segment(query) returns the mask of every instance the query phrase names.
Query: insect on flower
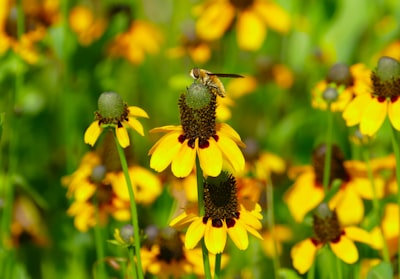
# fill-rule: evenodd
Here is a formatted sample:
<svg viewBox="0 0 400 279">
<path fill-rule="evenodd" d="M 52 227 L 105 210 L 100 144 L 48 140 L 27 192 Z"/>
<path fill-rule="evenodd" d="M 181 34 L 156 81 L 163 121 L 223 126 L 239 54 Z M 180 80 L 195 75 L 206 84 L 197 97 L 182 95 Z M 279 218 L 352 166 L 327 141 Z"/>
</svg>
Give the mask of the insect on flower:
<svg viewBox="0 0 400 279">
<path fill-rule="evenodd" d="M 242 78 L 243 76 L 236 74 L 235 74 L 213 73 L 206 70 L 197 68 L 193 68 L 190 72 L 190 76 L 194 78 L 195 80 L 199 80 L 203 84 L 209 88 L 212 92 L 216 92 L 219 96 L 224 97 L 225 97 L 225 89 L 222 83 L 219 79 L 218 77 Z"/>
</svg>

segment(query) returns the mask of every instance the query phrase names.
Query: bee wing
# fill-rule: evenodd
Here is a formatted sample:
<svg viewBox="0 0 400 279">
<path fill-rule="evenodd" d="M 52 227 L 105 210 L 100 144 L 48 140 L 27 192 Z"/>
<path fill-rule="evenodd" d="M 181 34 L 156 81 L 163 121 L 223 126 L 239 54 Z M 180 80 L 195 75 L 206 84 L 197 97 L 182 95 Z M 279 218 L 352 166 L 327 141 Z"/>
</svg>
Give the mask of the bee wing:
<svg viewBox="0 0 400 279">
<path fill-rule="evenodd" d="M 243 78 L 244 76 L 237 74 L 233 74 L 217 73 L 210 73 L 208 72 L 209 75 L 212 75 L 220 77 L 224 77 L 239 78 Z"/>
</svg>

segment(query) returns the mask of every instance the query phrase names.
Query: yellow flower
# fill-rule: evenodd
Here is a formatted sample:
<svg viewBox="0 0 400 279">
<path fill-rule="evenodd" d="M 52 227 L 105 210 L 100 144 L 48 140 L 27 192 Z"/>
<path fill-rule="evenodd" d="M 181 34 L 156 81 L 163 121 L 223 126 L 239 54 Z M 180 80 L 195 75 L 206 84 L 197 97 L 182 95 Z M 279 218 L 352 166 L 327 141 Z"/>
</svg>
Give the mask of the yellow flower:
<svg viewBox="0 0 400 279">
<path fill-rule="evenodd" d="M 130 145 L 130 141 L 126 127 L 127 126 L 133 129 L 143 136 L 144 135 L 143 126 L 135 117 L 141 117 L 148 118 L 147 113 L 141 108 L 134 106 L 127 106 L 118 94 L 111 92 L 101 93 L 99 100 L 99 110 L 96 114 L 96 119 L 87 129 L 84 136 L 84 142 L 92 146 L 93 146 L 104 129 L 104 126 L 112 126 L 114 127 L 119 144 L 124 148 Z"/>
<path fill-rule="evenodd" d="M 101 18 L 95 18 L 93 12 L 88 8 L 84 6 L 75 6 L 70 12 L 69 19 L 69 23 L 73 31 L 78 35 L 78 39 L 81 44 L 85 46 L 90 45 L 94 41 L 100 38 L 104 32 L 106 25 L 105 20 Z"/>
<path fill-rule="evenodd" d="M 146 54 L 156 54 L 160 51 L 160 46 L 163 40 L 160 31 L 156 27 L 149 23 L 141 20 L 136 20 L 132 22 L 132 23 L 128 31 L 124 33 L 118 35 L 111 43 L 109 47 L 109 52 L 111 56 L 120 57 L 125 57 L 129 61 L 134 64 L 141 64 L 144 60 Z"/>
<path fill-rule="evenodd" d="M 215 122 L 216 94 L 212 94 L 205 86 L 199 83 L 193 83 L 189 89 L 187 94 L 182 94 L 179 103 L 182 126 L 165 126 L 153 129 L 149 132 L 168 132 L 148 151 L 151 156 L 150 167 L 159 172 L 163 171 L 171 164 L 172 173 L 178 177 L 186 177 L 191 173 L 195 165 L 196 155 L 199 158 L 200 166 L 203 171 L 205 176 L 218 176 L 224 165 L 235 172 L 242 170 L 245 164 L 244 156 L 238 146 L 245 147 L 236 131 L 227 124 Z"/>
<path fill-rule="evenodd" d="M 312 265 L 317 255 L 317 251 L 325 245 L 329 245 L 330 248 L 337 257 L 348 264 L 352 264 L 356 262 L 359 256 L 357 248 L 353 241 L 364 242 L 362 243 L 371 244 L 371 235 L 366 231 L 357 227 L 341 227 L 335 212 L 331 212 L 326 204 L 322 204 L 317 208 L 317 212 L 314 216 L 314 236 L 298 243 L 291 249 L 291 256 L 294 268 L 301 274 L 306 273 Z"/>
<path fill-rule="evenodd" d="M 225 247 L 228 235 L 236 246 L 241 250 L 247 249 L 249 243 L 248 236 L 248 232 L 261 239 L 263 238 L 258 231 L 262 226 L 260 221 L 262 218 L 260 205 L 251 201 L 245 200 L 239 202 L 237 197 L 236 182 L 233 176 L 224 172 L 217 178 L 208 177 L 204 184 L 204 194 L 205 216 L 198 216 L 197 214 L 184 212 L 170 222 L 170 226 L 178 228 L 190 224 L 186 233 L 185 240 L 185 245 L 187 249 L 193 249 L 203 237 L 208 251 L 214 254 L 222 253 Z"/>
<path fill-rule="evenodd" d="M 371 85 L 371 79 L 370 81 L 371 71 L 363 64 L 359 63 L 349 67 L 343 64 L 336 64 L 332 66 L 326 78 L 316 84 L 316 85 L 312 90 L 312 106 L 319 109 L 326 110 L 328 106 L 327 100 L 324 97 L 324 92 L 330 87 L 336 88 L 338 91 L 338 95 L 337 99 L 331 103 L 331 111 L 343 111 L 350 102 L 357 96 L 366 92 L 368 92 Z"/>
<path fill-rule="evenodd" d="M 268 27 L 280 33 L 288 33 L 290 26 L 290 17 L 283 9 L 271 1 L 257 0 L 211 0 L 204 3 L 204 4 L 196 8 L 195 12 L 199 17 L 196 23 L 196 31 L 200 38 L 207 40 L 215 40 L 221 38 L 235 20 L 236 24 L 238 45 L 241 49 L 248 50 L 258 50 L 262 45 L 266 36 Z"/>
<path fill-rule="evenodd" d="M 29 63 L 33 64 L 37 62 L 39 58 L 39 54 L 34 45 L 45 38 L 48 27 L 55 23 L 59 19 L 58 0 L 47 0 L 43 1 L 33 0 L 22 1 L 24 17 L 24 32 L 18 39 L 17 28 L 17 7 L 13 1 L 7 0 L 1 3 L 2 6 L 0 10 L 0 55 L 11 49 Z"/>
<path fill-rule="evenodd" d="M 336 208 L 339 219 L 343 225 L 355 224 L 361 222 L 364 216 L 364 205 L 362 199 L 372 199 L 373 195 L 371 183 L 368 178 L 366 166 L 363 162 L 357 161 L 344 161 L 343 156 L 338 148 L 334 145 L 332 153 L 331 171 L 330 178 L 330 185 L 334 179 L 339 179 L 342 181 L 338 192 L 333 196 L 329 202 L 330 208 Z M 323 173 L 325 153 L 318 155 L 318 150 L 322 150 L 323 146 L 319 146 L 314 152 L 313 162 L 313 166 L 307 166 L 292 168 L 289 174 L 297 176 L 294 185 L 284 194 L 284 199 L 290 211 L 296 222 L 301 222 L 307 213 L 313 209 L 324 199 L 325 195 L 323 188 Z M 378 174 L 374 179 L 374 185 L 378 198 L 383 196 L 384 192 L 384 181 Z"/>
<path fill-rule="evenodd" d="M 275 225 L 273 229 L 270 231 L 266 231 L 262 233 L 263 239 L 262 244 L 262 248 L 264 252 L 267 256 L 272 258 L 273 257 L 277 255 L 281 255 L 282 253 L 282 242 L 286 242 L 292 239 L 293 235 L 293 234 L 292 230 L 288 227 L 283 225 Z M 276 249 L 275 247 L 276 244 Z"/>
<path fill-rule="evenodd" d="M 377 70 L 371 75 L 372 83 L 372 88 L 364 93 L 357 96 L 347 107 L 343 112 L 343 116 L 348 126 L 352 126 L 359 124 L 361 133 L 370 136 L 374 135 L 382 125 L 387 114 L 392 125 L 396 130 L 400 130 L 400 103 L 399 99 L 400 77 L 397 69 L 400 68 L 399 62 L 389 57 L 383 57 L 379 60 Z"/>
</svg>

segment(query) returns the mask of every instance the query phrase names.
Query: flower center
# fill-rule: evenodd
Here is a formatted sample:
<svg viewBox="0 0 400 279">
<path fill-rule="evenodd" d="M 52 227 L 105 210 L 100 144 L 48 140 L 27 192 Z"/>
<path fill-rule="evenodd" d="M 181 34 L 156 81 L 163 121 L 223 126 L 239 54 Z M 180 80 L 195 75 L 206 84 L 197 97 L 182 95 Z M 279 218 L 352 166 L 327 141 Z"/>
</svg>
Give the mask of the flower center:
<svg viewBox="0 0 400 279">
<path fill-rule="evenodd" d="M 160 248 L 160 252 L 157 256 L 157 259 L 165 262 L 170 263 L 173 261 L 179 261 L 185 258 L 183 251 L 183 243 L 178 232 L 177 232 L 171 228 L 167 228 L 160 232 L 156 241 Z"/>
<path fill-rule="evenodd" d="M 329 83 L 334 83 L 338 86 L 343 85 L 347 87 L 353 85 L 354 81 L 354 79 L 352 75 L 348 66 L 339 62 L 331 67 L 325 80 Z"/>
<path fill-rule="evenodd" d="M 222 220 L 226 221 L 228 227 L 234 226 L 235 220 L 239 218 L 238 206 L 237 191 L 237 187 L 235 178 L 231 175 L 226 172 L 222 172 L 218 177 L 208 177 L 204 184 L 204 193 L 205 215 L 203 222 L 207 222 L 208 218 L 212 218 L 212 223 L 214 227 L 222 227 Z"/>
<path fill-rule="evenodd" d="M 331 185 L 332 181 L 336 179 L 340 179 L 343 181 L 349 181 L 349 176 L 344 166 L 344 156 L 338 146 L 332 144 L 332 150 L 330 166 L 329 185 Z M 325 166 L 326 146 L 325 144 L 320 144 L 313 152 L 312 159 L 312 163 L 316 177 L 317 184 L 321 185 L 323 184 L 324 170 Z"/>
<path fill-rule="evenodd" d="M 317 208 L 316 212 L 313 217 L 313 225 L 315 239 L 312 239 L 318 243 L 338 242 L 340 238 L 343 233 L 343 231 L 340 226 L 337 216 L 336 212 L 331 212 L 327 204 L 323 203 Z"/>
<path fill-rule="evenodd" d="M 249 8 L 254 2 L 254 0 L 230 0 L 230 3 L 238 9 L 243 10 Z"/>
<path fill-rule="evenodd" d="M 217 142 L 218 138 L 216 134 L 216 126 L 215 122 L 216 118 L 216 95 L 210 93 L 210 100 L 207 105 L 199 108 L 193 108 L 188 105 L 186 99 L 187 98 L 185 94 L 182 94 L 179 100 L 179 104 L 181 123 L 184 134 L 179 137 L 179 141 L 182 143 L 188 138 L 188 146 L 194 149 L 195 145 L 195 140 L 198 139 L 200 148 L 206 148 L 210 145 L 208 141 L 210 137 L 213 137 Z"/>
</svg>

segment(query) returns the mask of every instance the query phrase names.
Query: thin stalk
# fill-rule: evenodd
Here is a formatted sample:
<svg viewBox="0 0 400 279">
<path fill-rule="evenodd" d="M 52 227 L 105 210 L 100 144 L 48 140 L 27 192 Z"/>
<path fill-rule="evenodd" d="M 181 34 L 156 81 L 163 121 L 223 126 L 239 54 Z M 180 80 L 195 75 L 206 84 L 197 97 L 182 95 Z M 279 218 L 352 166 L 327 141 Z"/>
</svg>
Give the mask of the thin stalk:
<svg viewBox="0 0 400 279">
<path fill-rule="evenodd" d="M 367 171 L 368 177 L 370 181 L 372 189 L 372 196 L 373 194 L 372 200 L 373 210 L 377 221 L 379 225 L 380 234 L 382 238 L 383 248 L 383 257 L 384 261 L 389 262 L 390 262 L 390 259 L 389 252 L 386 240 L 385 240 L 381 226 L 381 211 L 380 206 L 377 195 L 376 190 L 374 178 L 370 162 L 370 154 L 368 148 L 366 147 L 363 152 L 363 158 L 367 166 Z"/>
<path fill-rule="evenodd" d="M 327 131 L 325 145 L 326 143 L 326 150 L 324 166 L 324 170 L 323 183 L 324 193 L 327 193 L 329 185 L 330 175 L 331 166 L 332 148 L 332 139 L 333 119 L 333 113 L 331 110 L 331 105 L 329 102 L 327 110 L 328 111 L 327 124 Z"/>
<path fill-rule="evenodd" d="M 132 278 L 135 278 L 136 279 L 138 275 L 137 275 L 138 273 L 136 272 L 138 272 L 136 268 L 134 256 L 135 256 L 135 250 L 134 252 L 135 248 L 133 247 L 129 247 L 128 250 L 129 250 L 129 254 L 130 260 L 132 264 L 131 263 L 132 269 L 131 267 Z"/>
<path fill-rule="evenodd" d="M 141 261 L 140 248 L 140 242 L 139 227 L 137 211 L 136 203 L 133 189 L 129 173 L 128 166 L 124 151 L 122 147 L 120 146 L 114 129 L 114 137 L 118 152 L 121 164 L 125 178 L 128 189 L 130 200 L 130 207 L 132 223 L 134 234 L 135 251 L 136 257 L 138 278 L 142 279 L 144 278 Z M 133 266 L 136 262 L 131 262 Z"/>
<path fill-rule="evenodd" d="M 395 169 L 397 185 L 398 185 L 397 198 L 397 204 L 400 205 L 400 149 L 399 144 L 400 144 L 398 140 L 397 132 L 393 126 L 392 125 L 391 132 L 392 144 L 395 157 L 396 161 L 396 165 Z M 400 257 L 397 257 L 398 270 L 400 270 Z M 398 241 L 398 256 L 400 253 L 400 241 Z M 399 217 L 400 215 L 400 206 L 399 208 Z M 399 222 L 400 224 L 400 220 L 398 220 Z"/>
<path fill-rule="evenodd" d="M 218 253 L 220 254 L 216 254 L 215 261 L 215 268 L 214 279 L 218 279 L 222 277 L 220 277 L 221 269 L 221 261 L 222 253 Z"/>
<path fill-rule="evenodd" d="M 199 216 L 204 216 L 205 212 L 204 203 L 204 199 L 203 174 L 202 170 L 200 166 L 199 160 L 196 156 L 196 174 L 197 182 L 198 202 Z M 202 244 L 202 248 L 203 264 L 204 268 L 205 276 L 207 279 L 211 279 L 211 272 L 208 251 L 205 245 L 204 240 L 203 238 L 201 242 Z"/>
<path fill-rule="evenodd" d="M 95 278 L 106 278 L 106 272 L 104 260 L 105 256 L 104 245 L 104 241 L 101 228 L 100 225 L 99 206 L 97 198 L 97 195 L 95 195 L 94 198 L 95 214 L 96 224 L 94 227 L 95 241 L 97 258 L 98 268 L 98 274 L 101 276 L 95 276 Z"/>
<path fill-rule="evenodd" d="M 266 189 L 267 211 L 267 224 L 273 240 L 274 249 L 273 260 L 275 279 L 279 279 L 280 262 L 279 258 L 279 254 L 277 246 L 275 229 L 274 208 L 273 186 L 272 182 L 269 177 L 266 184 Z"/>
</svg>

